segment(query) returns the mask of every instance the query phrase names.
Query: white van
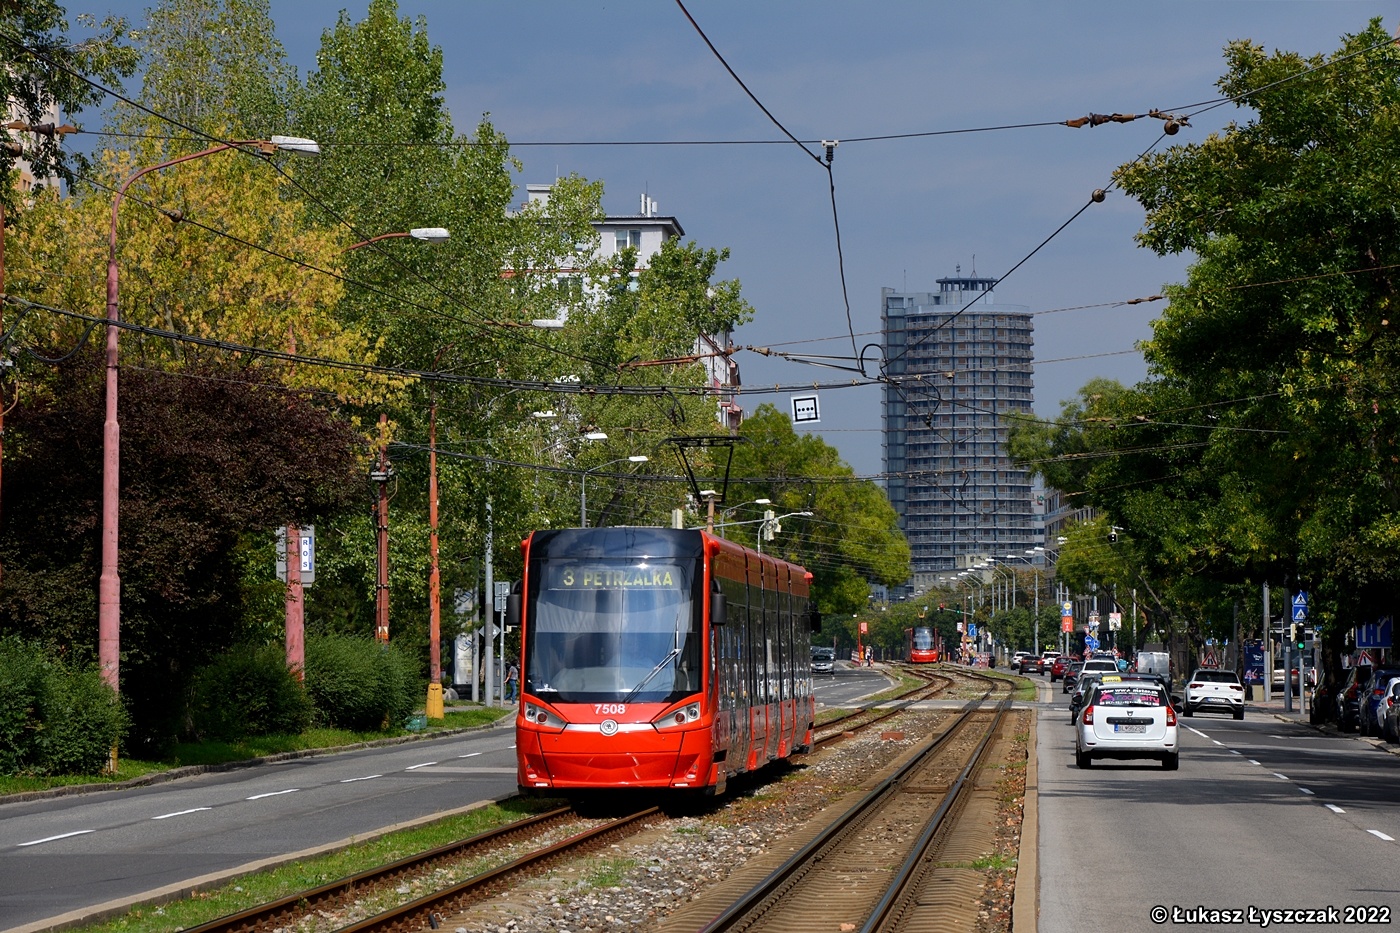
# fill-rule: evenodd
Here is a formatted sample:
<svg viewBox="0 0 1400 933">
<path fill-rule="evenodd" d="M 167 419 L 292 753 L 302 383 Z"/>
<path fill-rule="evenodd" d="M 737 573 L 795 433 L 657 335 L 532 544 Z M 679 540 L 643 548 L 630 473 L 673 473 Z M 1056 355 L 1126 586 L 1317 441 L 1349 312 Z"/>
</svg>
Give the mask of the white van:
<svg viewBox="0 0 1400 933">
<path fill-rule="evenodd" d="M 1142 673 L 1157 674 L 1165 678 L 1170 687 L 1173 679 L 1173 673 L 1169 652 L 1139 652 L 1136 657 L 1135 671 Z"/>
</svg>

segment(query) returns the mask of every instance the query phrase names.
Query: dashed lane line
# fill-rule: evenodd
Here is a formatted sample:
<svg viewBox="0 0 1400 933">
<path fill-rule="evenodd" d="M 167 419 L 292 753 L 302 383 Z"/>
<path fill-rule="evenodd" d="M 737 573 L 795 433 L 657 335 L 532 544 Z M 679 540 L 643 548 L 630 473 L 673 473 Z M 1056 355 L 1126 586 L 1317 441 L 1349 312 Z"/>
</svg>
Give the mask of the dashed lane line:
<svg viewBox="0 0 1400 933">
<path fill-rule="evenodd" d="M 211 807 L 198 807 L 151 817 L 152 820 L 161 820 L 203 811 L 208 811 L 212 809 Z"/>
<path fill-rule="evenodd" d="M 1378 830 L 1372 829 L 1368 829 L 1367 832 L 1385 841 L 1395 841 L 1393 837 L 1386 834 Z"/>
<path fill-rule="evenodd" d="M 413 771 L 422 768 L 435 765 L 439 762 L 433 761 L 422 763 L 406 767 L 404 771 Z"/>
<path fill-rule="evenodd" d="M 356 777 L 348 779 L 343 779 L 338 783 L 350 783 L 370 780 L 382 777 L 381 773 L 367 776 Z"/>
<path fill-rule="evenodd" d="M 26 847 L 86 834 L 94 832 L 94 830 L 79 830 L 27 842 L 17 844 L 17 847 Z"/>
<path fill-rule="evenodd" d="M 1346 810 L 1334 804 L 1328 803 L 1323 806 L 1335 813 L 1342 814 L 1346 813 Z"/>
<path fill-rule="evenodd" d="M 250 796 L 244 799 L 250 801 L 255 800 L 298 792 L 299 788 L 289 789 Z"/>
</svg>

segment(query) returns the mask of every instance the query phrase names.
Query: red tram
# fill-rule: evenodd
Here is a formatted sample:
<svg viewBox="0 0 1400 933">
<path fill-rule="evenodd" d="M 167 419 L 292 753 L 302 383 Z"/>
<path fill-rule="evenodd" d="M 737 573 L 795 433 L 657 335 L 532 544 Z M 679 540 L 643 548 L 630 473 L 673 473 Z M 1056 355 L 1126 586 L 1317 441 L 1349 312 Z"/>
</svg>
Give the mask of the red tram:
<svg viewBox="0 0 1400 933">
<path fill-rule="evenodd" d="M 933 628 L 928 626 L 917 626 L 911 629 L 906 630 L 908 634 L 908 646 L 907 655 L 910 663 L 935 663 L 941 660 L 942 653 L 939 649 L 940 638 L 934 634 Z"/>
<path fill-rule="evenodd" d="M 815 711 L 810 672 L 810 638 L 821 622 L 809 600 L 811 575 L 802 568 L 700 531 L 645 527 L 536 531 L 523 541 L 524 580 L 508 603 L 509 624 L 521 625 L 522 691 L 517 723 L 518 786 L 523 794 L 575 796 L 593 790 L 644 788 L 722 792 L 732 776 L 806 749 L 811 744 Z"/>
</svg>

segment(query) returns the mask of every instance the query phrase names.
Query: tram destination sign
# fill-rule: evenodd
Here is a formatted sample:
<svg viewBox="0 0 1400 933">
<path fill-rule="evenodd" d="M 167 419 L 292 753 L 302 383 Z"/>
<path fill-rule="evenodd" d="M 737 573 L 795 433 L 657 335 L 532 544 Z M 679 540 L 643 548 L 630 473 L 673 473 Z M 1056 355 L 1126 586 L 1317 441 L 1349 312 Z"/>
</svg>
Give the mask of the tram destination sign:
<svg viewBox="0 0 1400 933">
<path fill-rule="evenodd" d="M 685 585 L 686 578 L 678 565 L 655 565 L 624 567 L 605 565 L 570 564 L 561 566 L 550 566 L 549 589 L 561 590 L 622 589 L 676 589 Z"/>
</svg>

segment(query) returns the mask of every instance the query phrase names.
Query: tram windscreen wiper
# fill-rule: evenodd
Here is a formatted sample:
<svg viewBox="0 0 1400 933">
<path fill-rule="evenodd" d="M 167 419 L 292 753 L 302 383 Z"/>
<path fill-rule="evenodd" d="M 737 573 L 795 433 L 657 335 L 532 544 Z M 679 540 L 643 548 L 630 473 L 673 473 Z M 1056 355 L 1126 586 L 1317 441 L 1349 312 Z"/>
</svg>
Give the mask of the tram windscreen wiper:
<svg viewBox="0 0 1400 933">
<path fill-rule="evenodd" d="M 623 700 L 623 704 L 630 703 L 651 681 L 657 674 L 681 654 L 681 647 L 677 646 L 670 651 L 629 693 Z"/>
</svg>

